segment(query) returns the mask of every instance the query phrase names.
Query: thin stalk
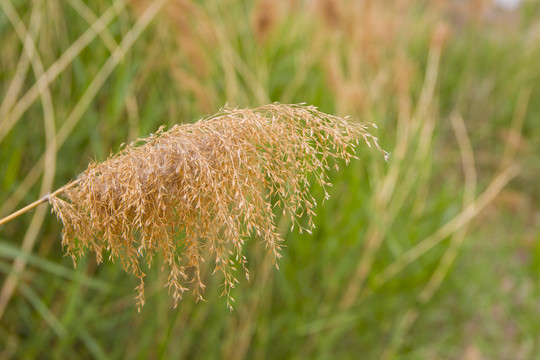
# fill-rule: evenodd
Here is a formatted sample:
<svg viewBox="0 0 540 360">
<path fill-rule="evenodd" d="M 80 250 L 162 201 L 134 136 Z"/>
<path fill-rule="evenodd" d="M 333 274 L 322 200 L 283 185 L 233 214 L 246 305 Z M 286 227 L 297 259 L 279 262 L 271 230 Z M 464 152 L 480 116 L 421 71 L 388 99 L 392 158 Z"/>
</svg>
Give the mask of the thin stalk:
<svg viewBox="0 0 540 360">
<path fill-rule="evenodd" d="M 19 210 L 1 219 L 0 220 L 0 226 L 5 224 L 25 213 L 44 203 L 48 202 L 51 196 L 55 196 L 74 186 L 79 183 L 80 180 L 76 180 L 58 189 L 51 194 L 49 194 Z"/>
</svg>

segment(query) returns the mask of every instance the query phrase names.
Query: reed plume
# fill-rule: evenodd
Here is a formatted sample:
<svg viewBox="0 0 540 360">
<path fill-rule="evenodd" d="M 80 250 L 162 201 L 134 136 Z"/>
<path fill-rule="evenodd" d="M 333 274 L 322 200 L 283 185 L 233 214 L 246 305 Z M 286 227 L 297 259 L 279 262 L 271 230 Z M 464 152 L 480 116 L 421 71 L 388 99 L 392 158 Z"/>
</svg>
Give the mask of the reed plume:
<svg viewBox="0 0 540 360">
<path fill-rule="evenodd" d="M 355 157 L 354 150 L 360 139 L 386 153 L 380 148 L 376 138 L 367 131 L 367 125 L 352 123 L 345 119 L 323 113 L 310 106 L 274 104 L 254 109 L 238 109 L 224 108 L 217 114 L 193 124 L 175 125 L 166 132 L 163 127 L 146 138 L 136 140 L 102 162 L 93 162 L 77 179 L 47 197 L 52 209 L 64 226 L 62 244 L 75 263 L 88 251 L 93 252 L 99 264 L 106 253 L 111 261 L 118 260 L 125 271 L 134 275 L 140 282 L 136 289 L 139 307 L 144 304 L 144 273 L 141 263 L 151 266 L 156 254 L 160 254 L 169 272 L 167 285 L 176 305 L 186 290 L 192 289 L 198 299 L 202 299 L 205 286 L 200 271 L 201 264 L 209 255 L 215 263 L 214 271 L 223 275 L 223 293 L 231 302 L 230 291 L 237 281 L 234 275 L 235 268 L 241 266 L 247 275 L 246 259 L 242 251 L 244 242 L 253 235 L 261 239 L 276 262 L 280 255 L 281 238 L 275 226 L 273 208 L 277 207 L 301 230 L 313 230 L 316 201 L 309 191 L 310 180 L 325 188 L 330 185 L 327 172 L 341 158 L 347 163 Z"/>
</svg>

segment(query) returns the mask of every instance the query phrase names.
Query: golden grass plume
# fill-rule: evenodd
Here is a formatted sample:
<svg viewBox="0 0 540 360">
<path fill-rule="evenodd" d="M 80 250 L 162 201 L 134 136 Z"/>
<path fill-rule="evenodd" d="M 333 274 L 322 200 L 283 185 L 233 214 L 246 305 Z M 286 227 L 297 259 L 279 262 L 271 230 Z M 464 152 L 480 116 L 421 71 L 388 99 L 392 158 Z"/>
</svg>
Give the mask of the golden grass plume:
<svg viewBox="0 0 540 360">
<path fill-rule="evenodd" d="M 207 253 L 215 263 L 214 271 L 223 275 L 223 293 L 230 300 L 230 290 L 237 281 L 234 275 L 235 267 L 242 266 L 247 276 L 246 259 L 242 252 L 244 242 L 251 236 L 260 237 L 276 261 L 280 256 L 281 238 L 275 226 L 273 208 L 277 206 L 302 230 L 312 230 L 316 201 L 309 191 L 309 178 L 324 187 L 329 185 L 327 171 L 339 158 L 349 162 L 360 139 L 384 152 L 364 124 L 351 123 L 346 119 L 326 114 L 311 106 L 273 104 L 254 109 L 240 109 L 224 108 L 217 114 L 193 124 L 176 125 L 167 131 L 162 128 L 147 138 L 137 140 L 102 162 L 94 162 L 74 181 L 47 198 L 53 210 L 64 225 L 62 244 L 75 263 L 88 250 L 94 253 L 99 263 L 107 252 L 110 260 L 118 260 L 125 271 L 141 280 L 137 289 L 139 306 L 144 304 L 144 272 L 140 266 L 143 261 L 150 267 L 156 254 L 160 254 L 169 270 L 167 286 L 173 295 L 175 307 L 186 290 L 192 289 L 199 300 L 205 287 L 199 268 Z M 304 228 L 300 226 L 299 219 L 304 216 L 308 219 Z"/>
</svg>

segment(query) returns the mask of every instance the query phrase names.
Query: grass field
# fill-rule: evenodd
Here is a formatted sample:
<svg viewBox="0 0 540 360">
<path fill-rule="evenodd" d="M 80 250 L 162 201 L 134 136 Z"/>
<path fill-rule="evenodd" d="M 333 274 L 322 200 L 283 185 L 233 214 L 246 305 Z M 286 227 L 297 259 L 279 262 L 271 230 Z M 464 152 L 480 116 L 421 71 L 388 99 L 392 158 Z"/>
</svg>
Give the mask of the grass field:
<svg viewBox="0 0 540 360">
<path fill-rule="evenodd" d="M 61 245 L 62 227 L 46 204 L 0 227 L 0 359 L 62 358 L 133 359 L 275 359 L 540 359 L 540 158 L 540 3 L 526 0 L 512 12 L 485 1 L 268 1 L 117 0 L 109 2 L 0 0 L 0 218 L 77 178 L 91 160 L 103 161 L 123 144 L 158 130 L 159 126 L 193 122 L 217 112 L 224 104 L 234 107 L 255 107 L 274 102 L 315 104 L 321 111 L 378 125 L 374 133 L 392 157 L 387 164 L 379 153 L 360 146 L 356 154 L 360 159 L 329 173 L 333 184 L 328 201 L 320 187 L 311 187 L 317 203 L 314 234 L 300 233 L 276 211 L 276 223 L 285 240 L 278 270 L 256 236 L 245 243 L 250 279 L 241 276 L 233 291 L 234 310 L 228 310 L 219 275 L 211 276 L 214 261 L 205 262 L 201 273 L 208 287 L 201 302 L 188 292 L 175 310 L 166 287 L 168 272 L 157 265 L 147 269 L 145 306 L 138 313 L 135 298 L 138 281 L 108 259 L 98 266 L 91 253 L 79 261 L 76 269 Z"/>
</svg>

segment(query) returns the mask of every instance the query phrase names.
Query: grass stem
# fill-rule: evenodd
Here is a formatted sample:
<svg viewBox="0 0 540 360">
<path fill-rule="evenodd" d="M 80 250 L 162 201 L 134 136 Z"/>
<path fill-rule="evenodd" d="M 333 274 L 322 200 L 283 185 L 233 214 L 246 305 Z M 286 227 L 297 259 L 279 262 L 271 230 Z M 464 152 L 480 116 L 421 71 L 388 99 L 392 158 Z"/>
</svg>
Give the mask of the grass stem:
<svg viewBox="0 0 540 360">
<path fill-rule="evenodd" d="M 44 203 L 48 202 L 51 196 L 55 196 L 61 193 L 75 185 L 79 183 L 79 180 L 76 180 L 58 189 L 54 192 L 45 196 L 38 200 L 1 219 L 0 220 L 0 226 L 1 226 L 13 220 L 23 214 L 31 210 Z"/>
</svg>

